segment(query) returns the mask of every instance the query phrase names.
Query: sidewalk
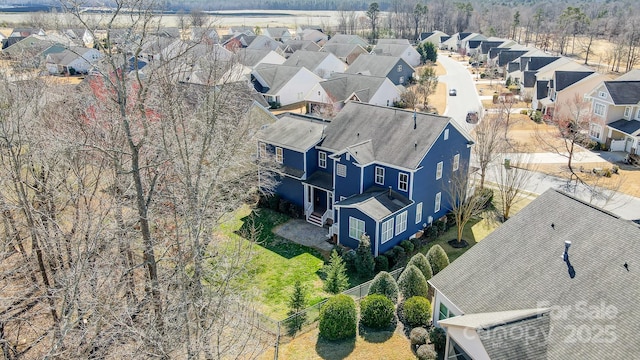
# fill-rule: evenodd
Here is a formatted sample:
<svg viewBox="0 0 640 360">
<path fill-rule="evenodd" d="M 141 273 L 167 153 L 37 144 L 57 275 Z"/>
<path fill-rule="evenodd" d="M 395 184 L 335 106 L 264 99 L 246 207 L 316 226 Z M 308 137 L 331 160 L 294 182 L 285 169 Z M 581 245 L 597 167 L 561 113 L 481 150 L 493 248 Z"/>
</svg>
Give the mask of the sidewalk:
<svg viewBox="0 0 640 360">
<path fill-rule="evenodd" d="M 502 153 L 502 160 L 507 159 L 520 159 L 529 164 L 542 164 L 567 163 L 568 159 L 567 154 L 564 155 L 553 153 Z M 609 162 L 615 163 L 624 159 L 624 155 L 622 153 L 610 152 L 604 152 L 598 153 L 584 150 L 582 151 L 575 152 L 573 156 L 572 163 L 586 163 Z"/>
</svg>

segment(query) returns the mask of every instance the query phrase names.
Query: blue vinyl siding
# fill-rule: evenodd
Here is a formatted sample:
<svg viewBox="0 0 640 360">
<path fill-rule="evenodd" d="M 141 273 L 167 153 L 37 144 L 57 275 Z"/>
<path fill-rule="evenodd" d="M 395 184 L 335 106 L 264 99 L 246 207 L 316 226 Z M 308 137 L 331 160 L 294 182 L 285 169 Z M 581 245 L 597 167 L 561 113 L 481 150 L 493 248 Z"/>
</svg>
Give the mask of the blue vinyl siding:
<svg viewBox="0 0 640 360">
<path fill-rule="evenodd" d="M 387 79 L 388 78 L 396 85 L 407 85 L 409 82 L 409 78 L 413 76 L 414 72 L 413 68 L 407 63 L 401 59 L 400 60 L 387 75 Z M 398 63 L 402 65 L 402 70 L 398 73 L 397 68 Z M 404 77 L 404 84 L 400 84 L 400 77 Z"/>
<path fill-rule="evenodd" d="M 304 154 L 290 149 L 283 148 L 283 165 L 296 169 L 304 170 Z"/>
<path fill-rule="evenodd" d="M 304 199 L 304 189 L 301 181 L 287 176 L 282 176 L 277 179 L 279 182 L 276 187 L 276 192 L 280 197 L 289 201 L 302 207 Z"/>
<path fill-rule="evenodd" d="M 358 165 L 357 167 L 354 159 L 346 160 L 346 155 L 342 154 L 339 162 L 336 162 L 336 166 L 342 164 L 346 165 L 346 177 L 341 177 L 336 174 L 334 175 L 335 187 L 335 198 L 339 200 L 341 196 L 348 197 L 361 193 L 360 188 L 361 169 Z"/>
<path fill-rule="evenodd" d="M 401 170 L 377 164 L 373 164 L 368 166 L 364 169 L 363 188 L 365 190 L 372 186 L 381 187 L 387 189 L 390 187 L 394 190 L 402 194 L 408 198 L 410 188 L 408 187 L 406 191 L 401 191 L 398 186 L 399 184 L 398 177 L 399 179 L 399 173 L 404 173 L 408 175 L 408 185 L 411 183 L 412 174 L 406 171 Z M 375 167 L 381 167 L 385 169 L 384 179 L 384 183 L 383 185 L 375 183 Z"/>
<path fill-rule="evenodd" d="M 361 220 L 365 222 L 365 231 L 367 235 L 369 235 L 372 242 L 372 250 L 373 248 L 373 244 L 376 232 L 376 223 L 366 215 L 356 209 L 350 208 L 340 208 L 339 214 L 340 218 L 339 221 L 340 226 L 339 239 L 339 243 L 350 248 L 355 249 L 359 246 L 359 241 L 356 240 L 349 237 L 349 217 L 353 217 Z"/>
</svg>

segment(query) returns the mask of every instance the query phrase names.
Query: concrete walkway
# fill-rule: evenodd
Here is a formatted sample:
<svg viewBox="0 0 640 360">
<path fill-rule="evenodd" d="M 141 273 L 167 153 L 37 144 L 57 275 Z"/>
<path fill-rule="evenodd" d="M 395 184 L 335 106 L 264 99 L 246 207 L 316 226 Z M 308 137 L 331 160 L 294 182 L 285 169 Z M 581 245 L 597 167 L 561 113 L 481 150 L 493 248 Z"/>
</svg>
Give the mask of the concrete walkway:
<svg viewBox="0 0 640 360">
<path fill-rule="evenodd" d="M 292 219 L 287 222 L 278 226 L 272 230 L 274 233 L 293 242 L 323 251 L 330 252 L 334 246 L 327 241 L 329 239 L 328 230 L 324 228 L 313 225 L 301 219 Z"/>
</svg>

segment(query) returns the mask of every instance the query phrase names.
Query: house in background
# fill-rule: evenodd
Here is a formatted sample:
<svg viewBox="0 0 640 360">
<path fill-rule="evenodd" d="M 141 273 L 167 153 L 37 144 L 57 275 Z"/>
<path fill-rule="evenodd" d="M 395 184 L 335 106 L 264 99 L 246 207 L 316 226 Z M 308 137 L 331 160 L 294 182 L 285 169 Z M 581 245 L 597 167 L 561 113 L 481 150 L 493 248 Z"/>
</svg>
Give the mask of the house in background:
<svg viewBox="0 0 640 360">
<path fill-rule="evenodd" d="M 408 40 L 404 40 L 404 42 L 399 43 L 391 42 L 391 40 L 381 39 L 376 45 L 370 53 L 377 55 L 389 56 L 393 56 L 402 58 L 405 62 L 413 67 L 419 66 L 421 62 L 421 57 L 417 50 L 412 46 L 408 42 Z"/>
<path fill-rule="evenodd" d="M 421 33 L 417 39 L 418 43 L 420 43 L 429 42 L 433 44 L 439 49 L 441 46 L 443 37 L 448 37 L 448 35 L 442 31 L 436 30 L 432 32 Z"/>
<path fill-rule="evenodd" d="M 403 240 L 410 238 L 451 209 L 446 190 L 450 177 L 457 172 L 467 172 L 472 140 L 464 130 L 459 129 L 454 121 L 447 117 L 372 105 L 349 101 L 331 122 L 305 115 L 285 114 L 274 124 L 265 129 L 259 138 L 260 154 L 273 154 L 276 161 L 284 167 L 276 193 L 303 208 L 306 220 L 319 226 L 330 224 L 329 233 L 342 245 L 356 249 L 363 234 L 367 234 L 371 241 L 372 251 L 375 256 L 389 250 Z"/>
<path fill-rule="evenodd" d="M 323 46 L 329 39 L 328 35 L 316 29 L 304 29 L 296 34 L 295 39 L 305 41 L 311 41 L 319 45 L 319 46 Z"/>
<path fill-rule="evenodd" d="M 15 44 L 16 43 L 29 37 L 34 35 L 38 36 L 43 37 L 47 35 L 43 29 L 37 28 L 14 28 L 10 34 L 7 38 L 3 43 L 3 49 Z"/>
<path fill-rule="evenodd" d="M 335 55 L 341 60 L 347 64 L 352 64 L 356 60 L 359 55 L 368 54 L 366 49 L 360 45 L 356 44 L 340 44 L 337 43 L 333 44 L 326 44 L 323 46 L 321 51 L 329 52 Z"/>
<path fill-rule="evenodd" d="M 190 30 L 190 40 L 195 42 L 199 42 L 203 41 L 212 44 L 219 43 L 220 37 L 217 31 L 213 28 L 192 27 Z"/>
<path fill-rule="evenodd" d="M 316 85 L 309 93 L 306 98 L 307 102 L 307 109 L 308 113 L 316 114 L 330 118 L 334 117 L 344 106 L 348 101 L 357 101 L 380 106 L 393 106 L 394 102 L 400 100 L 401 90 L 396 86 L 386 77 L 378 77 L 355 74 L 344 74 L 334 73 L 331 78 Z"/>
<path fill-rule="evenodd" d="M 275 65 L 269 64 L 260 64 L 254 68 L 251 74 L 251 80 L 256 90 L 261 93 L 270 104 L 277 107 L 290 105 L 298 103 L 304 103 L 305 97 L 314 86 L 323 79 L 304 67 L 298 66 Z"/>
<path fill-rule="evenodd" d="M 361 46 L 366 49 L 370 46 L 368 42 L 359 36 L 358 35 L 336 34 L 327 41 L 325 45 L 330 44 L 352 44 Z"/>
<path fill-rule="evenodd" d="M 327 79 L 334 73 L 342 73 L 346 70 L 347 65 L 334 55 L 328 52 L 310 51 L 298 50 L 289 57 L 283 64 L 290 66 L 303 66 L 322 78 Z"/>
<path fill-rule="evenodd" d="M 103 55 L 97 50 L 92 48 L 78 47 L 72 47 L 74 48 L 66 49 L 59 53 L 52 53 L 46 56 L 46 67 L 49 73 L 53 75 L 65 74 L 67 75 L 84 74 L 88 73 L 93 66 Z"/>
<path fill-rule="evenodd" d="M 548 84 L 549 87 L 548 94 L 549 103 L 543 105 L 542 114 L 553 117 L 563 117 L 570 118 L 575 117 L 576 105 L 578 110 L 585 100 L 583 96 L 601 82 L 610 78 L 606 76 L 592 71 L 556 71 L 553 77 Z"/>
<path fill-rule="evenodd" d="M 251 49 L 243 48 L 245 49 L 240 49 L 236 52 L 235 57 L 241 64 L 248 67 L 252 69 L 258 65 L 263 63 L 268 64 L 282 64 L 287 60 L 276 52 L 271 50 L 261 50 Z"/>
<path fill-rule="evenodd" d="M 389 56 L 365 55 L 360 55 L 348 68 L 344 73 L 355 74 L 361 74 L 388 78 L 396 85 L 403 85 L 407 84 L 414 74 L 414 68 L 407 63 L 406 61 L 399 57 Z"/>
<path fill-rule="evenodd" d="M 591 101 L 591 112 L 594 118 L 599 120 L 591 123 L 589 133 L 592 139 L 605 144 L 612 151 L 623 151 L 634 154 L 639 154 L 640 140 L 640 80 L 624 80 L 633 77 L 624 75 L 615 80 L 602 82 L 585 96 Z"/>
<path fill-rule="evenodd" d="M 313 51 L 321 51 L 321 46 L 312 41 L 308 40 L 290 40 L 285 43 L 279 46 L 279 47 L 276 51 L 281 55 L 287 58 L 292 54 L 298 50 Z"/>
<path fill-rule="evenodd" d="M 61 31 L 64 35 L 68 37 L 72 41 L 73 41 L 76 46 L 93 47 L 94 45 L 94 37 L 90 30 L 86 29 L 78 28 L 73 28 L 67 29 Z"/>
<path fill-rule="evenodd" d="M 640 287 L 640 277 L 636 259 L 640 258 L 640 227 L 632 221 L 624 220 L 608 212 L 551 188 L 537 198 L 518 213 L 428 281 L 434 292 L 433 324 L 446 329 L 447 337 L 445 359 L 592 359 L 627 358 L 632 354 L 640 354 L 640 344 L 637 340 L 637 325 L 640 321 L 640 308 L 635 301 Z"/>
<path fill-rule="evenodd" d="M 292 39 L 292 35 L 287 27 L 267 27 L 262 29 L 262 35 L 266 36 L 276 41 L 283 43 L 287 41 Z"/>
</svg>

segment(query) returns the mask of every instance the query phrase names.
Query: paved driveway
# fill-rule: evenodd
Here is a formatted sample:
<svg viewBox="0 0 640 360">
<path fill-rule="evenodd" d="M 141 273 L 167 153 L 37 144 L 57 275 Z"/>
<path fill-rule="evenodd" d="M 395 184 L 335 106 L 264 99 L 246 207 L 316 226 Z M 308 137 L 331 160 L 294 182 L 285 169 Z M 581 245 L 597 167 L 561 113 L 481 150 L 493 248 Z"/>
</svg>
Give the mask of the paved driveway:
<svg viewBox="0 0 640 360">
<path fill-rule="evenodd" d="M 330 252 L 334 246 L 327 241 L 329 239 L 328 230 L 311 224 L 302 219 L 291 219 L 291 220 L 274 228 L 273 232 L 278 235 L 293 242 L 323 251 Z"/>
</svg>

